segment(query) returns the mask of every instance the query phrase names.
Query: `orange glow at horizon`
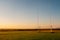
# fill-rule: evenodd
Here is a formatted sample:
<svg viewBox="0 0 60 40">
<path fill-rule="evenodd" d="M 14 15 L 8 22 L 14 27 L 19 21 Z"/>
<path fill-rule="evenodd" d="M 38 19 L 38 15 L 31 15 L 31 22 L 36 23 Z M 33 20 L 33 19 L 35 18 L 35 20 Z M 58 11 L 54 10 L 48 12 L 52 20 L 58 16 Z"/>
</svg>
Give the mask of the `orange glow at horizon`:
<svg viewBox="0 0 60 40">
<path fill-rule="evenodd" d="M 5 29 L 9 28 L 12 29 L 17 28 L 20 29 L 29 28 L 33 29 L 31 28 L 38 28 L 38 26 L 37 24 L 2 24 L 1 23 L 0 28 L 5 28 Z M 50 25 L 46 25 L 45 23 L 45 25 L 41 24 L 39 26 L 41 28 L 50 28 Z M 51 25 L 54 27 L 55 26 L 56 29 L 57 27 L 58 26 L 58 29 L 60 25 Z"/>
</svg>

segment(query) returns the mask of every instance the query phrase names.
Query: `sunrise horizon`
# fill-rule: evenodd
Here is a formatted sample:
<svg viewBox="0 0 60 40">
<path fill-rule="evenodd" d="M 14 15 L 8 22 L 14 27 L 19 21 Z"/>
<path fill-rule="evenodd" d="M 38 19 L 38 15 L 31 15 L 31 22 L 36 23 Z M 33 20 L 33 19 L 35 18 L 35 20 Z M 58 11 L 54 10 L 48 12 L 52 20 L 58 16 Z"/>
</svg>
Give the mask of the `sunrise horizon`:
<svg viewBox="0 0 60 40">
<path fill-rule="evenodd" d="M 32 29 L 37 28 L 35 29 L 40 28 L 51 28 L 50 26 L 52 25 L 52 28 L 56 28 L 60 28 L 60 10 L 59 12 L 60 8 L 60 0 L 7 0 L 3 1 L 5 0 L 0 0 L 0 29 L 3 28 L 7 29 L 8 27 L 8 29 L 11 28 L 12 29 L 13 28 L 17 29 L 16 28 L 22 29 L 27 28 L 29 29 L 30 28 Z"/>
</svg>

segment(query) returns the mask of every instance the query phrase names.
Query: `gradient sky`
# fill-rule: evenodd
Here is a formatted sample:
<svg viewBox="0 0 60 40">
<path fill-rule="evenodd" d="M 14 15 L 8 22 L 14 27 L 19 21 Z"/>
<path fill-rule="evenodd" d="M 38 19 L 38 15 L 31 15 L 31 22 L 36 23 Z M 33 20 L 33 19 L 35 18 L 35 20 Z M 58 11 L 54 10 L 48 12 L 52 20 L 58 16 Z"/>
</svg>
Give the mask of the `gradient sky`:
<svg viewBox="0 0 60 40">
<path fill-rule="evenodd" d="M 50 24 L 54 24 L 53 25 L 54 29 L 56 26 L 57 28 L 60 27 L 60 0 L 0 0 L 0 28 L 38 28 L 37 22 L 38 24 L 37 17 L 38 13 L 39 15 L 39 26 L 41 26 L 41 28 L 49 28 Z M 50 22 L 51 20 L 51 23 Z"/>
</svg>

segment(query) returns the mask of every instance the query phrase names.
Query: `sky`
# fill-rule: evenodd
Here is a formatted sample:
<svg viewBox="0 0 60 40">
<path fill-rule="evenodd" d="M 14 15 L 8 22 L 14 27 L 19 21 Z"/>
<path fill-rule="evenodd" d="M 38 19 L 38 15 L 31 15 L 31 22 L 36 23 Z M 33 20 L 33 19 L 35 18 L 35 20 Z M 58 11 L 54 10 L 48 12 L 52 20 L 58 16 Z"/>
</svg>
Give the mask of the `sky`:
<svg viewBox="0 0 60 40">
<path fill-rule="evenodd" d="M 60 26 L 60 0 L 0 0 L 0 28 L 50 28 L 50 25 L 54 26 L 52 27 L 55 28 L 59 28 Z"/>
</svg>

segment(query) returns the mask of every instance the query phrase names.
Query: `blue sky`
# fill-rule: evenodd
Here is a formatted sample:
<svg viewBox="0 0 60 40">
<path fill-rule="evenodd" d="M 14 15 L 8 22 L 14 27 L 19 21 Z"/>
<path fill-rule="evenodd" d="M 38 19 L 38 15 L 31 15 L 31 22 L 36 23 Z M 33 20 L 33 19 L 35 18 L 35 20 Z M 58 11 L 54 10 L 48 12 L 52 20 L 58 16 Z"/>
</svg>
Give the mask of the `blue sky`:
<svg viewBox="0 0 60 40">
<path fill-rule="evenodd" d="M 12 26 L 11 25 L 17 26 L 18 25 L 20 26 L 16 28 L 20 28 L 19 27 L 25 28 L 26 27 L 30 28 L 31 25 L 31 28 L 35 28 L 36 27 L 37 29 L 37 13 L 39 13 L 39 24 L 40 26 L 45 26 L 50 25 L 50 16 L 51 18 L 51 24 L 55 24 L 52 26 L 60 26 L 60 0 L 0 0 L 0 20 L 1 18 L 0 23 L 2 25 L 6 25 L 4 26 L 8 25 Z M 44 27 L 42 27 L 42 28 L 43 28 Z M 22 26 L 23 26 L 23 27 L 22 27 Z"/>
</svg>

